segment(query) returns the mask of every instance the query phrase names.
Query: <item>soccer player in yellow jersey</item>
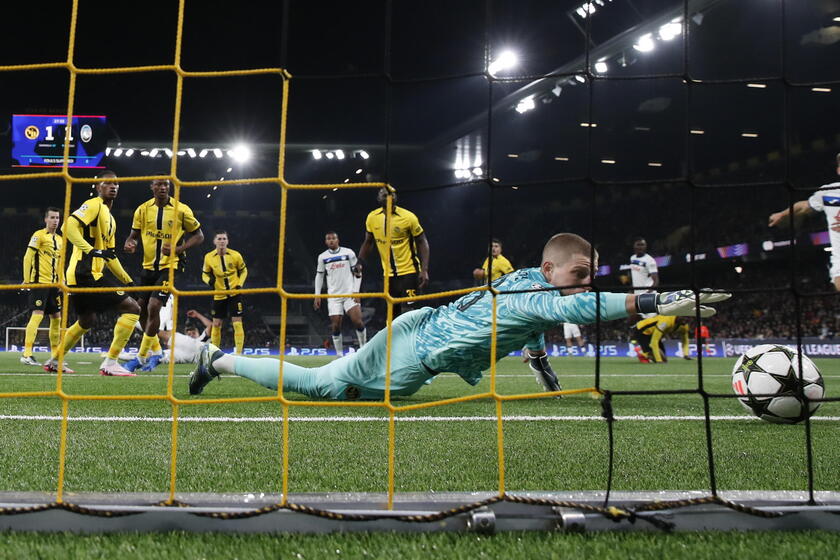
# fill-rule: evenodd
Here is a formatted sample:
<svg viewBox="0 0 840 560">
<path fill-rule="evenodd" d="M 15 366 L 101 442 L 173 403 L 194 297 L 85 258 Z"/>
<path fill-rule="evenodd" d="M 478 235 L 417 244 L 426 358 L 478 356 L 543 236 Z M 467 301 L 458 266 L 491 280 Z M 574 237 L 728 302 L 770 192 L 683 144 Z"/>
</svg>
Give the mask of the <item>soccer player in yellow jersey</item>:
<svg viewBox="0 0 840 560">
<path fill-rule="evenodd" d="M 67 285 L 73 287 L 115 288 L 121 285 L 133 285 L 132 278 L 123 268 L 116 256 L 115 247 L 116 223 L 110 211 L 119 190 L 119 184 L 114 172 L 107 170 L 99 174 L 99 182 L 95 185 L 99 195 L 86 201 L 65 221 L 64 229 L 73 248 L 67 269 Z M 134 376 L 119 364 L 117 359 L 139 318 L 140 308 L 136 301 L 124 291 L 115 290 L 106 292 L 84 293 L 75 293 L 70 296 L 79 319 L 66 332 L 64 344 L 65 353 L 72 349 L 84 333 L 88 332 L 93 326 L 98 313 L 107 310 L 114 310 L 120 313 L 114 329 L 114 337 L 107 356 L 100 367 L 99 374 L 110 376 Z M 57 365 L 54 358 L 43 367 L 48 371 L 57 371 Z M 105 275 L 106 266 L 113 276 Z"/>
<path fill-rule="evenodd" d="M 142 242 L 143 251 L 142 272 L 140 278 L 140 285 L 168 285 L 170 260 L 174 260 L 177 272 L 181 254 L 204 241 L 204 236 L 191 208 L 179 201 L 177 213 L 170 195 L 170 181 L 164 179 L 151 181 L 152 198 L 138 206 L 134 213 L 131 231 L 124 244 L 125 253 L 135 253 L 139 238 Z M 158 335 L 160 324 L 160 310 L 169 297 L 169 292 L 157 290 L 141 294 L 137 301 L 141 308 L 140 321 L 144 334 L 137 356 L 123 366 L 130 372 L 142 366 L 142 371 L 150 371 L 159 364 L 163 356 Z"/>
<path fill-rule="evenodd" d="M 476 281 L 481 282 L 485 282 L 489 271 L 490 275 L 491 283 L 500 277 L 513 271 L 514 269 L 512 265 L 508 259 L 502 255 L 502 244 L 499 239 L 493 238 L 491 244 L 491 251 L 493 259 L 492 268 L 488 268 L 488 259 L 486 258 L 480 268 L 474 269 L 473 274 Z"/>
<path fill-rule="evenodd" d="M 689 332 L 688 319 L 684 319 L 673 316 L 655 315 L 637 322 L 631 331 L 631 339 L 637 342 L 643 352 L 639 357 L 640 361 L 662 363 L 667 361 L 664 350 L 663 337 L 667 335 L 680 336 L 682 341 L 683 358 L 687 360 L 691 359 L 689 355 Z"/>
<path fill-rule="evenodd" d="M 29 305 L 32 310 L 32 314 L 26 327 L 24 349 L 20 362 L 25 365 L 40 366 L 33 356 L 33 345 L 40 325 L 46 312 L 50 318 L 49 338 L 52 354 L 57 356 L 60 339 L 60 323 L 62 304 L 62 294 L 58 288 L 38 288 L 37 284 L 61 282 L 62 276 L 59 263 L 62 246 L 62 237 L 56 233 L 60 220 L 60 209 L 53 207 L 48 207 L 44 216 L 45 228 L 34 232 L 28 245 L 23 260 L 23 284 L 34 284 L 29 290 Z"/>
<path fill-rule="evenodd" d="M 392 217 L 386 218 L 385 211 L 389 192 L 385 187 L 378 191 L 377 199 L 381 207 L 370 212 L 365 221 L 366 235 L 358 254 L 359 262 L 355 271 L 361 275 L 362 265 L 368 257 L 375 242 L 379 253 L 384 275 L 390 276 L 389 293 L 392 297 L 413 297 L 423 291 L 429 281 L 429 243 L 416 215 L 408 210 L 396 205 L 397 197 L 393 193 Z M 401 313 L 414 309 L 415 302 L 409 301 L 394 307 L 395 317 Z M 387 225 L 391 230 L 391 247 L 386 246 Z"/>
<path fill-rule="evenodd" d="M 220 230 L 215 233 L 213 241 L 216 249 L 205 255 L 202 274 L 202 280 L 214 290 L 237 290 L 242 288 L 247 277 L 247 270 L 245 262 L 241 254 L 234 250 L 228 248 L 229 239 L 226 231 Z M 234 337 L 236 354 L 242 354 L 245 336 L 242 320 L 244 308 L 240 294 L 218 294 L 213 296 L 211 340 L 214 345 L 219 346 L 221 339 L 221 331 L 224 319 L 230 317 L 234 331 Z"/>
</svg>

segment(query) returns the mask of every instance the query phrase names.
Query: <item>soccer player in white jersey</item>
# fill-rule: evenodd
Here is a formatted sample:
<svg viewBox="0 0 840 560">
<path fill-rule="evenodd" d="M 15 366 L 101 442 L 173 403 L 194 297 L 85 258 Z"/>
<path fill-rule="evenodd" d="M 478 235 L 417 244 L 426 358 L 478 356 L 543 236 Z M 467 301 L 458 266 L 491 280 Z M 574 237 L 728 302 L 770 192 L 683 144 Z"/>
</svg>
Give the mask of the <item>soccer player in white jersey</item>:
<svg viewBox="0 0 840 560">
<path fill-rule="evenodd" d="M 388 382 L 391 396 L 412 395 L 441 371 L 456 373 L 470 385 L 478 385 L 491 362 L 491 351 L 499 361 L 512 351 L 526 346 L 537 381 L 550 393 L 561 390 L 546 355 L 544 332 L 565 323 L 586 324 L 623 318 L 638 313 L 657 313 L 670 316 L 712 316 L 716 311 L 705 304 L 727 300 L 731 294 L 702 292 L 698 294 L 690 290 L 665 293 L 623 294 L 591 291 L 592 270 L 597 270 L 597 255 L 587 241 L 575 234 L 554 235 L 544 247 L 540 267 L 517 270 L 498 279 L 492 286 L 500 293 L 495 297 L 487 290 L 475 290 L 449 304 L 435 308 L 425 307 L 400 315 L 389 328 L 381 330 L 360 351 L 317 368 L 306 368 L 286 362 L 282 363 L 282 386 L 284 392 L 296 392 L 313 398 L 343 400 L 382 399 Z M 190 375 L 189 394 L 200 394 L 209 382 L 222 374 L 236 374 L 276 391 L 280 377 L 280 361 L 271 358 L 255 359 L 225 354 L 211 343 L 203 345 L 195 370 Z M 390 376 L 385 362 L 390 354 Z"/>
<path fill-rule="evenodd" d="M 631 272 L 632 285 L 636 294 L 651 292 L 659 283 L 659 278 L 657 265 L 655 260 L 651 255 L 647 254 L 647 244 L 644 238 L 639 237 L 634 240 L 634 254 L 630 256 Z"/>
<path fill-rule="evenodd" d="M 568 353 L 569 355 L 573 355 L 573 340 L 576 340 L 577 344 L 580 349 L 582 355 L 584 355 L 586 351 L 580 328 L 577 324 L 569 323 L 564 323 L 563 326 L 564 336 Z"/>
<path fill-rule="evenodd" d="M 197 311 L 192 309 L 187 311 L 187 316 L 198 320 L 204 325 L 203 329 L 188 324 L 183 334 L 173 330 L 172 311 L 173 296 L 170 294 L 165 304 L 160 310 L 160 328 L 158 336 L 161 343 L 172 349 L 172 342 L 173 335 L 175 340 L 174 357 L 175 363 L 194 363 L 203 344 L 210 339 L 210 330 L 212 326 L 212 321 Z M 146 371 L 152 371 L 160 363 L 169 363 L 172 352 L 163 352 L 162 359 Z M 128 353 L 120 353 L 120 359 L 129 360 L 136 358 L 136 354 Z M 143 329 L 138 322 L 136 326 L 142 333 Z"/>
<path fill-rule="evenodd" d="M 358 270 L 356 253 L 351 249 L 340 246 L 338 234 L 332 230 L 325 234 L 325 242 L 327 249 L 318 256 L 315 280 L 315 294 L 321 294 L 325 278 L 328 294 L 349 294 L 358 292 L 361 282 L 361 274 Z M 360 349 L 366 342 L 366 330 L 362 319 L 360 299 L 351 297 L 336 297 L 327 299 L 333 342 L 337 357 L 343 356 L 342 322 L 345 312 L 355 327 Z M 314 310 L 319 310 L 321 306 L 321 299 L 313 299 Z"/>
<path fill-rule="evenodd" d="M 799 201 L 793 204 L 792 208 L 794 217 L 799 216 L 819 213 L 823 213 L 826 219 L 831 247 L 830 268 L 829 274 L 836 290 L 840 291 L 840 181 L 823 185 L 812 195 L 808 199 Z M 769 227 L 774 227 L 787 221 L 791 213 L 790 207 L 769 216 Z M 836 173 L 840 176 L 840 152 L 836 156 Z"/>
</svg>

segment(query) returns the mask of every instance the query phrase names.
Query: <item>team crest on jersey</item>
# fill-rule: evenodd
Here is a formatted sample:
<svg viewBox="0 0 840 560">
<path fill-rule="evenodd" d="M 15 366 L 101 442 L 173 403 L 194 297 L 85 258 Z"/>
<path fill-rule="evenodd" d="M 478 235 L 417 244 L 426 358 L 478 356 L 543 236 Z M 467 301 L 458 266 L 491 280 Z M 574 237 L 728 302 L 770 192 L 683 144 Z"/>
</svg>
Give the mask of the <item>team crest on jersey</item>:
<svg viewBox="0 0 840 560">
<path fill-rule="evenodd" d="M 87 210 L 89 208 L 87 204 L 85 203 L 80 206 L 74 213 L 78 215 L 82 217 Z"/>
<path fill-rule="evenodd" d="M 394 234 L 397 235 L 401 233 L 402 231 L 402 229 L 398 226 L 394 226 L 393 231 Z"/>
<path fill-rule="evenodd" d="M 545 286 L 542 285 L 538 283 L 534 282 L 533 284 L 532 282 L 531 288 L 535 289 L 539 289 L 541 290 L 546 289 Z"/>
<path fill-rule="evenodd" d="M 42 300 L 39 299 L 35 301 L 35 305 L 39 307 L 43 304 Z"/>
<path fill-rule="evenodd" d="M 125 295 L 126 292 L 124 291 L 116 291 L 116 293 L 118 296 L 122 296 Z"/>
</svg>

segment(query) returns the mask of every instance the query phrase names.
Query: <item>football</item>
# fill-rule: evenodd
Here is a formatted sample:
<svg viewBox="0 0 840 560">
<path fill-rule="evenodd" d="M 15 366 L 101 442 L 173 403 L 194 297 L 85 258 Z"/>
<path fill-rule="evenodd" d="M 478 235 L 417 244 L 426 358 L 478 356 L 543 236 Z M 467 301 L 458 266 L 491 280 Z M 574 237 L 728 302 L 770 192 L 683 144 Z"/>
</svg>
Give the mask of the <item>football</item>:
<svg viewBox="0 0 840 560">
<path fill-rule="evenodd" d="M 791 424 L 798 423 L 811 416 L 820 406 L 820 402 L 804 402 L 803 395 L 810 399 L 822 399 L 825 393 L 824 381 L 815 364 L 805 355 L 801 355 L 802 372 L 800 380 L 799 367 L 800 355 L 793 348 L 771 344 L 765 344 L 754 347 L 741 356 L 736 362 L 732 374 L 732 386 L 743 406 L 761 419 L 769 422 Z"/>
</svg>

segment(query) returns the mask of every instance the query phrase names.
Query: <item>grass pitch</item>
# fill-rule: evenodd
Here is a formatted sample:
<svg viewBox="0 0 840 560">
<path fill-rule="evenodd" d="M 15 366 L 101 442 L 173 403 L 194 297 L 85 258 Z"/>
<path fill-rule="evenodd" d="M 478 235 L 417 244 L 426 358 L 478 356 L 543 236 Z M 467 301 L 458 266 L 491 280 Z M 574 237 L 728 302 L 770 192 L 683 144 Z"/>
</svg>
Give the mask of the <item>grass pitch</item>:
<svg viewBox="0 0 840 560">
<path fill-rule="evenodd" d="M 608 454 L 607 428 L 599 401 L 586 394 L 503 403 L 506 491 L 597 490 L 606 488 Z M 168 490 L 171 406 L 164 401 L 84 400 L 70 402 L 65 492 L 160 492 Z M 226 403 L 182 406 L 179 434 L 177 488 L 178 492 L 279 492 L 282 472 L 281 407 L 276 403 Z M 397 492 L 494 491 L 500 488 L 494 400 L 484 400 L 396 413 L 395 483 Z M 700 490 L 710 488 L 703 400 L 696 394 L 615 396 L 615 490 Z M 387 490 L 388 423 L 385 409 L 349 406 L 290 406 L 289 492 L 383 492 Z M 713 451 L 719 490 L 802 490 L 807 488 L 805 426 L 773 425 L 754 418 L 733 398 L 711 400 Z M 0 398 L 0 491 L 52 491 L 56 490 L 61 403 L 56 397 Z M 601 388 L 612 390 L 689 390 L 698 388 L 697 361 L 674 360 L 664 365 L 641 364 L 629 358 L 608 358 L 601 361 Z M 99 359 L 88 355 L 71 355 L 68 362 L 78 373 L 64 376 L 63 390 L 70 395 L 117 395 L 166 394 L 166 367 L 130 379 L 97 376 Z M 812 422 L 815 489 L 840 491 L 840 422 L 828 420 L 840 415 L 838 403 L 824 403 Z M 17 354 L 0 355 L 0 386 L 3 392 L 47 391 L 56 388 L 56 376 L 19 364 Z M 472 388 L 455 375 L 442 375 L 413 396 L 394 400 L 396 406 L 487 392 L 489 378 Z M 507 395 L 533 393 L 539 390 L 526 365 L 514 357 L 499 362 L 498 392 Z M 585 358 L 556 358 L 552 360 L 565 389 L 593 387 L 595 360 Z M 201 397 L 222 398 L 271 395 L 267 390 L 247 380 L 231 376 L 210 383 Z M 703 384 L 708 392 L 730 394 L 729 373 L 733 359 L 704 359 Z M 818 360 L 829 395 L 840 374 L 840 360 Z M 192 366 L 177 365 L 174 393 L 188 399 L 186 375 Z M 312 366 L 324 363 L 323 358 L 296 358 L 294 362 Z"/>
<path fill-rule="evenodd" d="M 619 557 L 763 557 L 770 548 L 778 558 L 796 558 L 820 548 L 831 555 L 840 543 L 836 533 L 789 534 L 603 535 L 504 534 L 496 536 L 359 534 L 322 536 L 210 535 L 171 533 L 144 535 L 43 535 L 7 532 L 1 536 L 0 557 L 202 557 L 237 558 L 392 557 L 488 558 L 580 556 Z M 584 395 L 505 402 L 504 409 L 505 491 L 604 490 L 608 457 L 607 428 L 599 400 Z M 72 401 L 69 406 L 65 492 L 164 492 L 169 488 L 170 404 L 152 401 Z M 281 407 L 275 402 L 182 406 L 178 450 L 177 491 L 182 492 L 279 492 L 282 478 Z M 495 491 L 500 487 L 494 401 L 486 400 L 397 413 L 395 473 L 396 492 Z M 616 396 L 614 490 L 708 490 L 709 476 L 703 401 L 697 394 Z M 383 492 L 387 490 L 387 413 L 379 408 L 292 406 L 290 412 L 289 492 Z M 772 425 L 751 417 L 734 398 L 711 400 L 713 447 L 717 483 L 720 490 L 806 490 L 805 426 Z M 55 397 L 0 398 L 0 491 L 56 491 L 61 404 Z M 646 365 L 621 357 L 601 361 L 601 388 L 612 390 L 690 390 L 698 388 L 697 361 L 674 360 L 664 365 Z M 166 394 L 166 369 L 132 378 L 108 378 L 97 375 L 99 357 L 72 354 L 67 360 L 77 372 L 64 377 L 63 390 L 70 395 Z M 825 402 L 812 423 L 815 488 L 840 491 L 840 405 Z M 18 354 L 0 354 L 0 392 L 48 391 L 56 388 L 56 376 L 18 364 Z M 487 392 L 489 378 L 472 388 L 454 375 L 442 375 L 412 397 L 395 400 L 397 406 Z M 526 365 L 512 357 L 499 362 L 498 392 L 507 395 L 530 393 L 539 390 Z M 564 389 L 593 387 L 595 362 L 587 358 L 552 359 Z M 203 398 L 263 396 L 271 393 L 246 379 L 226 377 L 207 386 Z M 704 359 L 703 388 L 712 393 L 731 394 L 729 375 L 734 359 Z M 831 396 L 840 374 L 840 360 L 817 360 Z M 186 375 L 192 366 L 176 366 L 175 395 L 189 399 Z M 316 366 L 324 359 L 296 358 L 294 363 Z"/>
</svg>

